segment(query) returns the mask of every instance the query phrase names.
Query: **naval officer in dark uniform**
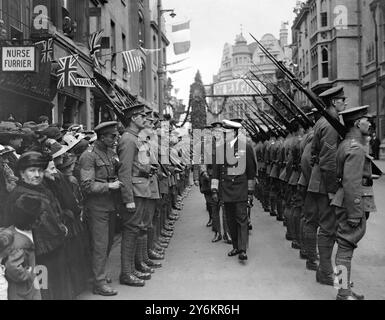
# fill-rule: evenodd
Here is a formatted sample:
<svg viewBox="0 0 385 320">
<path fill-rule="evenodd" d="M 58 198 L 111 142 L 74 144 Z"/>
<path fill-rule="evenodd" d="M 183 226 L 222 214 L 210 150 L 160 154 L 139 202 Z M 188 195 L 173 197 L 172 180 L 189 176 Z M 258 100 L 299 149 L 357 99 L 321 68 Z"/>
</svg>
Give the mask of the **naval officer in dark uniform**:
<svg viewBox="0 0 385 320">
<path fill-rule="evenodd" d="M 230 130 L 226 131 L 225 146 L 225 155 L 224 164 L 213 164 L 212 184 L 211 186 L 214 201 L 218 201 L 218 192 L 224 204 L 227 221 L 231 236 L 233 245 L 233 249 L 227 255 L 232 256 L 239 255 L 239 260 L 247 260 L 247 256 L 246 252 L 248 244 L 248 216 L 247 211 L 248 201 L 252 201 L 255 187 L 256 167 L 256 163 L 251 144 L 246 142 L 246 134 L 239 123 L 223 120 L 224 127 Z"/>
</svg>

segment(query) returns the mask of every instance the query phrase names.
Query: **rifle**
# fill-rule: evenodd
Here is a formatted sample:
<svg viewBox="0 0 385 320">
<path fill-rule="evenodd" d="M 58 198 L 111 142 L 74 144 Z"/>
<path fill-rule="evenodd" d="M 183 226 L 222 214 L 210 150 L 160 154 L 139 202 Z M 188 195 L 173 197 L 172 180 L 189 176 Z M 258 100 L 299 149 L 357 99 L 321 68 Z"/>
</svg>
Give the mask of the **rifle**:
<svg viewBox="0 0 385 320">
<path fill-rule="evenodd" d="M 255 73 L 250 70 L 251 74 L 260 82 L 261 82 L 268 92 L 278 100 L 295 118 L 301 123 L 304 128 L 311 126 L 315 125 L 314 124 L 307 116 L 303 111 L 302 109 L 298 107 L 292 99 L 280 88 L 271 82 L 270 83 L 274 85 L 280 92 L 298 112 L 301 116 L 300 118 L 281 98 L 276 94 L 263 82 L 260 79 Z"/>
<path fill-rule="evenodd" d="M 264 117 L 265 120 L 276 130 L 278 134 L 285 135 L 286 135 L 286 131 L 281 127 L 279 123 L 275 121 L 275 120 L 262 110 L 259 109 L 256 103 L 256 101 L 253 102 L 256 104 L 258 112 L 259 115 Z M 254 108 L 251 103 L 250 104 L 247 100 L 241 99 L 241 101 L 248 104 L 254 111 L 252 111 L 254 115 L 258 116 L 255 109 Z"/>
<path fill-rule="evenodd" d="M 268 140 L 269 138 L 268 134 L 265 131 L 255 120 L 250 117 L 249 116 L 247 112 L 248 111 L 243 108 L 242 108 L 246 115 L 248 119 L 259 131 L 259 132 L 263 138 Z M 274 133 L 269 127 L 268 125 L 265 125 L 268 131 L 272 131 Z M 259 115 L 253 111 L 252 111 L 254 115 L 255 115 L 260 119 Z M 264 125 L 264 122 L 263 123 Z"/>
<path fill-rule="evenodd" d="M 344 125 L 337 119 L 330 115 L 327 111 L 327 107 L 324 103 L 314 92 L 307 88 L 306 88 L 304 84 L 298 80 L 294 74 L 281 62 L 276 59 L 254 36 L 250 32 L 250 35 L 256 42 L 262 51 L 273 63 L 292 83 L 299 91 L 303 92 L 306 96 L 325 119 L 329 122 L 342 138 L 344 138 L 346 134 L 346 129 Z"/>
<path fill-rule="evenodd" d="M 249 121 L 253 125 L 258 129 L 259 133 L 259 134 L 262 138 L 263 139 L 268 139 L 267 131 L 266 133 L 261 126 L 253 119 L 247 114 L 247 110 L 244 111 L 246 111 L 246 115 Z"/>
<path fill-rule="evenodd" d="M 289 127 L 290 125 L 286 118 L 282 115 L 276 107 L 265 97 L 264 96 L 257 86 L 255 85 L 249 77 L 246 78 L 250 81 L 248 83 L 245 78 L 241 78 L 262 98 L 264 102 L 270 106 L 275 112 L 283 123 L 284 123 L 286 127 Z"/>
<path fill-rule="evenodd" d="M 347 132 L 346 127 L 336 118 L 335 118 L 327 112 L 327 107 L 321 99 L 311 90 L 306 87 L 284 64 L 276 59 L 250 32 L 250 35 L 256 42 L 262 51 L 273 63 L 292 83 L 298 90 L 305 94 L 305 95 L 313 105 L 337 132 L 343 140 Z M 380 176 L 383 174 L 376 164 L 372 160 L 372 173 Z"/>
<path fill-rule="evenodd" d="M 266 119 L 268 121 L 274 126 L 277 127 L 280 132 L 284 135 L 286 135 L 286 129 L 285 129 L 271 116 L 266 112 L 265 112 L 259 108 L 256 100 L 254 96 L 253 98 L 253 101 L 259 113 L 259 114 L 263 115 Z M 285 123 L 286 126 L 290 125 L 288 121 L 285 119 L 286 120 Z"/>
</svg>

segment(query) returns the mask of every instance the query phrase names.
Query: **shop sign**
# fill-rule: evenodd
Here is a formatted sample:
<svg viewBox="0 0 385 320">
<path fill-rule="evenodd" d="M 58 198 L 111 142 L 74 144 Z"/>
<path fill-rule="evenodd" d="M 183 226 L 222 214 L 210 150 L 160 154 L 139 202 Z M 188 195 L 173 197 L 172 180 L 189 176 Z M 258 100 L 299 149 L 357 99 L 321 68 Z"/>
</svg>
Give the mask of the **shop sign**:
<svg viewBox="0 0 385 320">
<path fill-rule="evenodd" d="M 224 82 L 215 83 L 213 86 L 214 95 L 235 95 L 252 94 L 256 94 L 254 88 L 250 87 L 248 83 L 241 79 L 232 79 L 234 80 L 222 81 Z M 267 92 L 266 91 L 262 84 L 260 82 L 252 80 L 253 84 L 258 87 L 259 90 L 263 93 Z"/>
<path fill-rule="evenodd" d="M 19 47 L 13 46 L 8 47 L 2 47 L 2 60 L 1 58 L 2 66 L 2 71 L 23 72 L 36 72 L 36 48 L 33 46 L 22 46 L 24 47 L 18 46 Z"/>
</svg>

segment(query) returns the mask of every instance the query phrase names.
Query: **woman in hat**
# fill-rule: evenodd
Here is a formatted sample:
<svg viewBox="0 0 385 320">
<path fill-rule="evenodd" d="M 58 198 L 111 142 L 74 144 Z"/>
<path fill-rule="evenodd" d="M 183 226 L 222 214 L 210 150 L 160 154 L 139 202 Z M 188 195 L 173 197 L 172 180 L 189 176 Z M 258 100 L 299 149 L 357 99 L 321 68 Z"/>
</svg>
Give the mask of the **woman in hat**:
<svg viewBox="0 0 385 320">
<path fill-rule="evenodd" d="M 88 259 L 89 254 L 87 252 L 88 248 L 86 231 L 80 219 L 81 213 L 81 203 L 80 192 L 74 193 L 75 189 L 73 184 L 76 179 L 68 175 L 74 164 L 73 160 L 74 156 L 67 152 L 69 146 L 61 145 L 55 142 L 51 146 L 51 152 L 52 160 L 45 171 L 45 179 L 44 183 L 53 193 L 58 200 L 62 209 L 63 215 L 63 220 L 68 229 L 68 234 L 65 241 L 64 247 L 67 267 L 70 273 L 72 293 L 72 298 L 75 298 L 86 289 L 87 281 L 90 275 L 90 263 Z M 67 176 L 61 171 L 66 170 Z"/>
<path fill-rule="evenodd" d="M 43 184 L 44 172 L 50 161 L 49 157 L 37 152 L 27 152 L 20 157 L 16 166 L 16 172 L 19 178 L 17 185 L 10 195 L 6 206 L 7 220 L 7 225 L 12 225 L 29 237 L 33 241 L 35 250 L 36 260 L 36 264 L 46 268 L 48 275 L 48 286 L 40 288 L 43 299 L 70 299 L 72 296 L 72 291 L 70 285 L 70 279 L 65 257 L 64 245 L 65 239 L 68 233 L 68 229 L 63 222 L 63 213 L 60 205 L 57 199 L 51 191 Z"/>
<path fill-rule="evenodd" d="M 4 223 L 4 207 L 6 200 L 10 193 L 16 186 L 16 182 L 18 179 L 14 174 L 14 173 L 10 168 L 8 164 L 9 162 L 8 157 L 12 151 L 10 148 L 0 145 L 0 228 Z"/>
</svg>

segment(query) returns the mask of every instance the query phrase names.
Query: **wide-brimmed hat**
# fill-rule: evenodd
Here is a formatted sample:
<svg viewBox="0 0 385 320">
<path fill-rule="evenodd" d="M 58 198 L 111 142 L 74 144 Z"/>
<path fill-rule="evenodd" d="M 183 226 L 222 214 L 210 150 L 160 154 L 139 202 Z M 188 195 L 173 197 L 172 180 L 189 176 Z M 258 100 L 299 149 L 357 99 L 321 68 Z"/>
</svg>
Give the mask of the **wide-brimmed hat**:
<svg viewBox="0 0 385 320">
<path fill-rule="evenodd" d="M 59 128 L 57 127 L 48 127 L 42 131 L 42 134 L 46 136 L 48 138 L 53 139 L 57 141 L 60 141 L 58 140 L 62 139 L 63 135 Z"/>
<path fill-rule="evenodd" d="M 4 156 L 5 155 L 13 152 L 13 150 L 7 147 L 5 147 L 2 145 L 0 145 L 0 156 Z"/>
<path fill-rule="evenodd" d="M 23 137 L 25 134 L 25 132 L 13 122 L 0 122 L 0 137 L 8 139 L 9 138 L 19 137 Z"/>
<path fill-rule="evenodd" d="M 68 167 L 75 163 L 77 159 L 76 155 L 75 155 L 71 153 L 66 153 L 63 158 L 63 163 L 59 165 L 58 170 L 69 168 Z"/>
<path fill-rule="evenodd" d="M 50 157 L 41 153 L 33 151 L 31 151 L 25 153 L 21 155 L 16 164 L 16 171 L 18 172 L 28 169 L 26 168 L 36 167 L 41 168 L 44 170 L 47 168 L 48 164 L 51 159 Z"/>
<path fill-rule="evenodd" d="M 46 144 L 49 149 L 50 153 L 49 151 L 50 156 L 54 159 L 64 154 L 69 150 L 68 146 L 62 145 L 55 140 L 51 139 L 48 139 Z"/>
<path fill-rule="evenodd" d="M 83 135 L 79 136 L 78 138 L 71 134 L 68 133 L 64 135 L 62 139 L 64 143 L 65 143 L 67 147 L 67 151 L 71 150 L 73 148 L 81 142 L 85 136 Z"/>
</svg>

